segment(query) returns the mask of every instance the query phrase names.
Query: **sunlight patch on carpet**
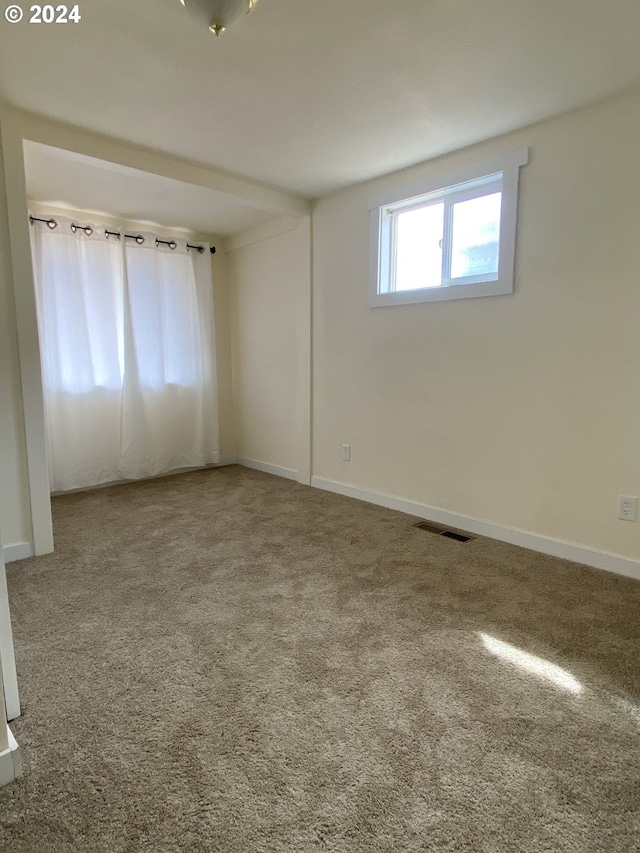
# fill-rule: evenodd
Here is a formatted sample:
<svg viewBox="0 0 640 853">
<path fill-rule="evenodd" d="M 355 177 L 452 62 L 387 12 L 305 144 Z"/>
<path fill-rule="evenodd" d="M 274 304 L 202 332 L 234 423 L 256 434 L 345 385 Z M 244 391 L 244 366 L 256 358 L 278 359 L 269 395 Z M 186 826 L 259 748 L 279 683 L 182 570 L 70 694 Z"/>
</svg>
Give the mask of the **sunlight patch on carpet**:
<svg viewBox="0 0 640 853">
<path fill-rule="evenodd" d="M 583 689 L 582 685 L 566 670 L 544 659 L 526 652 L 510 644 L 479 631 L 479 635 L 488 651 L 531 673 L 551 682 L 560 687 L 574 693 L 581 693 Z"/>
</svg>

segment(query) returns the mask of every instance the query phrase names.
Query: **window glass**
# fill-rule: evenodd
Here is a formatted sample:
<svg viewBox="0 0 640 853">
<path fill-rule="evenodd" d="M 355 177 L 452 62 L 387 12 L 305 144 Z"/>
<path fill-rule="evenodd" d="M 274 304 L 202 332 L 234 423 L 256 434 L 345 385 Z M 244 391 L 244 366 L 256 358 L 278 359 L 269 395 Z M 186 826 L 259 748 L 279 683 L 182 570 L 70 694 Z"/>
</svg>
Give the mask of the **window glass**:
<svg viewBox="0 0 640 853">
<path fill-rule="evenodd" d="M 396 276 L 395 287 L 396 291 L 406 291 L 441 285 L 442 257 L 442 245 L 444 226 L 444 204 L 440 203 L 403 212 L 397 213 L 396 230 Z"/>
<path fill-rule="evenodd" d="M 499 192 L 458 202 L 453 205 L 452 251 L 451 258 L 451 278 L 498 273 L 498 258 L 501 202 L 502 194 Z"/>
</svg>

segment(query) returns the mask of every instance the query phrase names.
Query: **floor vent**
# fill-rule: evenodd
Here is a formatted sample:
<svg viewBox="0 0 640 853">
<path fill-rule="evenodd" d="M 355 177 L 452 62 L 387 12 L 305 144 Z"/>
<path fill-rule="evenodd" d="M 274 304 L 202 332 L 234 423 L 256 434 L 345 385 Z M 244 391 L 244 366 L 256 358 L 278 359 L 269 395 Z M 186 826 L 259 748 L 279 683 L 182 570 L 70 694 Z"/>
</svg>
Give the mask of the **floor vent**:
<svg viewBox="0 0 640 853">
<path fill-rule="evenodd" d="M 413 525 L 415 527 L 422 530 L 439 535 L 443 534 L 445 532 L 445 528 L 439 527 L 430 523 L 425 521 L 421 521 Z"/>
<path fill-rule="evenodd" d="M 453 539 L 458 541 L 463 542 L 471 541 L 474 537 L 467 535 L 462 534 L 449 530 L 445 530 L 441 535 L 445 537 Z"/>
<path fill-rule="evenodd" d="M 417 528 L 434 534 L 439 535 L 462 542 L 472 541 L 475 537 L 461 533 L 423 521 L 412 525 Z"/>
</svg>

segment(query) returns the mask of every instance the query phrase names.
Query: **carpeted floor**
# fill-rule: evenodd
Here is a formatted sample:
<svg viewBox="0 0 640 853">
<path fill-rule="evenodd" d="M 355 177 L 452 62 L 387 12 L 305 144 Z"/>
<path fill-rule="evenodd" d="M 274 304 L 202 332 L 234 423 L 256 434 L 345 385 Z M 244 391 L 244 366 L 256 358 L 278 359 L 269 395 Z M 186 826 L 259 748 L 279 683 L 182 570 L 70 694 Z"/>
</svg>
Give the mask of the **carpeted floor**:
<svg viewBox="0 0 640 853">
<path fill-rule="evenodd" d="M 58 498 L 53 503 L 57 553 L 7 567 L 24 716 L 12 726 L 24 752 L 25 776 L 0 792 L 0 849 L 5 853 L 219 851 L 227 853 L 426 851 L 460 853 L 630 853 L 639 843 L 638 583 L 482 538 L 465 544 L 414 529 L 410 517 L 234 466 Z M 539 658 L 566 670 L 583 688 L 532 672 Z M 517 660 L 518 649 L 536 657 Z"/>
</svg>

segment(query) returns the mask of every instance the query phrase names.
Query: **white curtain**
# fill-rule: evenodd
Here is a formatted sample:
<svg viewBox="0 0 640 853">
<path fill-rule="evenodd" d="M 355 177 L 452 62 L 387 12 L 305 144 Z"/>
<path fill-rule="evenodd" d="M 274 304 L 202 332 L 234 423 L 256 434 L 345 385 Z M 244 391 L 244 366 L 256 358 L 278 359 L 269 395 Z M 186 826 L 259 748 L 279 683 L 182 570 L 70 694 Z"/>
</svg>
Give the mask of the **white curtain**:
<svg viewBox="0 0 640 853">
<path fill-rule="evenodd" d="M 56 216 L 57 227 L 51 230 L 46 223 L 33 222 L 32 243 L 48 442 L 51 490 L 61 491 L 118 480 L 149 477 L 180 468 L 199 466 L 219 461 L 212 285 L 209 246 L 201 254 L 177 239 L 174 248 L 156 243 L 155 235 L 139 232 L 144 242 L 133 240 L 106 234 L 105 226 L 90 225 L 91 233 L 79 228 L 72 230 L 72 221 Z"/>
</svg>

